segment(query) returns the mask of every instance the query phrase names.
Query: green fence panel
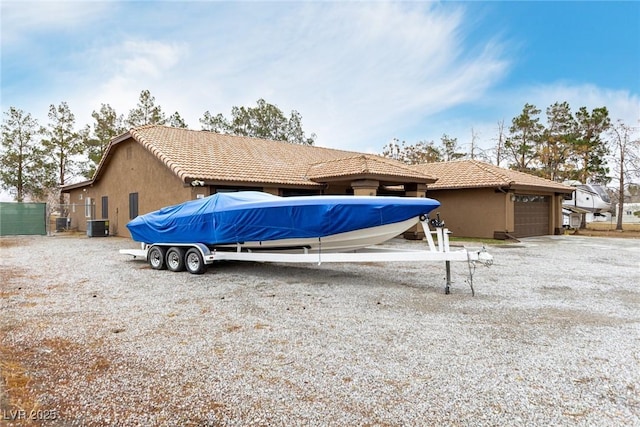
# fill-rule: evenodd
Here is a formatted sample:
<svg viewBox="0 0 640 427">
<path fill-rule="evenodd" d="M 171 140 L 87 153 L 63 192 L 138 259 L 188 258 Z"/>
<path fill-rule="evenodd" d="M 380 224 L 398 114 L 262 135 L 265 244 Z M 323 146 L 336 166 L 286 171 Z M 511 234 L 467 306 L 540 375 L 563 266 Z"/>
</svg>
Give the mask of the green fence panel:
<svg viewBox="0 0 640 427">
<path fill-rule="evenodd" d="M 0 202 L 0 236 L 15 235 L 46 235 L 46 203 L 18 203 Z"/>
</svg>

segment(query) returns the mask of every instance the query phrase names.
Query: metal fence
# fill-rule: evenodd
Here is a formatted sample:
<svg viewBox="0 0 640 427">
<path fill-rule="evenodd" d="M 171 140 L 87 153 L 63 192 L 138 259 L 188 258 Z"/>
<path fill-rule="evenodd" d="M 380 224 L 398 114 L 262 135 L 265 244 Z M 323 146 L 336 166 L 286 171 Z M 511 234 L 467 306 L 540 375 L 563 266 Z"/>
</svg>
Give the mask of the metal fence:
<svg viewBox="0 0 640 427">
<path fill-rule="evenodd" d="M 77 230 L 81 227 L 78 221 L 95 219 L 95 205 L 73 204 L 50 204 L 47 205 L 47 228 L 49 234 Z"/>
<path fill-rule="evenodd" d="M 47 214 L 46 203 L 34 203 L 0 202 L 0 236 L 17 235 L 47 235 Z"/>
</svg>

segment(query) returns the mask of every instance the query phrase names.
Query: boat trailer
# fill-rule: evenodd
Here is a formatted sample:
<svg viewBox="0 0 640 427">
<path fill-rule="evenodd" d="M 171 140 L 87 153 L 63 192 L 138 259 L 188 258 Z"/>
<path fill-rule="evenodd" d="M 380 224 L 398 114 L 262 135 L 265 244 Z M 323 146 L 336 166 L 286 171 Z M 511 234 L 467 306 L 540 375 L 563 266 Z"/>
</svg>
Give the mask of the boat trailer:
<svg viewBox="0 0 640 427">
<path fill-rule="evenodd" d="M 347 252 L 323 252 L 321 248 L 321 238 L 319 238 L 319 250 L 311 252 L 306 247 L 263 250 L 257 250 L 245 247 L 240 243 L 236 244 L 235 248 L 222 250 L 218 248 L 210 249 L 207 245 L 200 243 L 166 243 L 142 244 L 141 249 L 121 249 L 119 253 L 145 259 L 155 269 L 165 268 L 165 264 L 161 261 L 166 257 L 166 268 L 175 271 L 185 270 L 195 274 L 203 274 L 207 265 L 224 260 L 283 263 L 352 263 L 377 262 L 443 261 L 445 263 L 446 277 L 445 294 L 449 294 L 451 285 L 451 271 L 450 262 L 455 261 L 467 261 L 469 269 L 469 285 L 474 296 L 473 277 L 477 263 L 487 266 L 493 265 L 493 257 L 483 248 L 475 250 L 468 250 L 464 247 L 452 249 L 449 240 L 450 232 L 439 218 L 430 220 L 421 216 L 420 221 L 425 232 L 428 249 L 421 250 L 392 248 L 373 246 Z"/>
</svg>

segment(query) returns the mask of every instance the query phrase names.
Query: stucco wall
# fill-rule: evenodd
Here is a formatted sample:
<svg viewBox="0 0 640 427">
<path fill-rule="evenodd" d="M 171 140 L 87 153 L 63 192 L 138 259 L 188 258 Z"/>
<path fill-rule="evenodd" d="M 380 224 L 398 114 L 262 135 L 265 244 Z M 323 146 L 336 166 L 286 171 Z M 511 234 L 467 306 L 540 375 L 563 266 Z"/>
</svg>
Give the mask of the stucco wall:
<svg viewBox="0 0 640 427">
<path fill-rule="evenodd" d="M 453 232 L 453 236 L 462 237 L 494 238 L 494 231 L 513 231 L 504 229 L 509 227 L 508 221 L 513 228 L 513 206 L 509 208 L 508 203 L 509 199 L 505 193 L 497 192 L 493 189 L 464 189 L 460 190 L 427 190 L 427 197 L 440 201 L 441 206 L 430 215 L 433 219 L 438 212 L 447 227 Z"/>
<path fill-rule="evenodd" d="M 98 181 L 92 186 L 70 191 L 70 200 L 72 204 L 76 204 L 75 212 L 71 211 L 72 227 L 82 231 L 86 231 L 85 204 L 87 196 L 91 198 L 94 205 L 94 219 L 110 219 L 110 234 L 121 236 L 130 237 L 126 225 L 129 221 L 129 193 L 138 193 L 138 214 L 143 214 L 170 205 L 193 199 L 199 194 L 209 195 L 209 188 L 187 186 L 156 158 L 139 144 L 130 140 L 118 144 L 114 149 L 108 166 Z M 108 218 L 102 218 L 102 196 L 108 196 Z"/>
</svg>

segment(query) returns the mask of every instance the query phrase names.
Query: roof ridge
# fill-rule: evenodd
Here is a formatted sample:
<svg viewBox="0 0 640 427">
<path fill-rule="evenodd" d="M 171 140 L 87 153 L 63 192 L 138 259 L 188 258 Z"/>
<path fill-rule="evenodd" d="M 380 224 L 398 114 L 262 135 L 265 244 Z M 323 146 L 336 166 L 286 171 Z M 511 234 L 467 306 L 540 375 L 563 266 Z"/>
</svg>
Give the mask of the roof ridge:
<svg viewBox="0 0 640 427">
<path fill-rule="evenodd" d="M 148 125 L 130 130 L 131 136 L 141 144 L 146 149 L 168 167 L 172 171 L 185 183 L 186 177 L 186 173 L 179 164 L 170 159 L 170 157 L 164 153 L 154 144 L 148 141 L 143 136 L 139 134 L 138 129 L 145 129 L 159 127 L 167 127 L 160 125 Z"/>
<path fill-rule="evenodd" d="M 171 126 L 156 124 L 149 124 L 130 129 L 133 130 L 143 130 L 155 128 L 162 128 L 173 131 L 182 132 L 192 132 L 198 134 L 209 134 L 223 137 L 242 141 L 243 140 L 258 141 L 271 143 L 286 144 L 294 146 L 306 147 L 314 149 L 326 150 L 336 152 L 341 152 L 352 155 L 348 157 L 356 157 L 365 153 L 361 153 L 354 151 L 328 147 L 314 145 L 293 143 L 283 140 L 279 140 L 243 135 L 238 135 L 230 133 L 224 133 L 211 131 L 202 129 L 180 128 Z"/>
<path fill-rule="evenodd" d="M 508 184 L 515 182 L 512 178 L 505 174 L 498 171 L 498 169 L 502 169 L 497 166 L 493 165 L 473 159 L 469 159 L 471 160 L 466 160 L 473 164 L 477 167 L 503 180 Z"/>
</svg>

